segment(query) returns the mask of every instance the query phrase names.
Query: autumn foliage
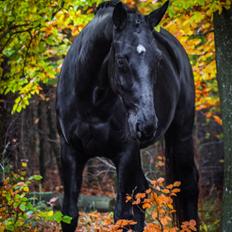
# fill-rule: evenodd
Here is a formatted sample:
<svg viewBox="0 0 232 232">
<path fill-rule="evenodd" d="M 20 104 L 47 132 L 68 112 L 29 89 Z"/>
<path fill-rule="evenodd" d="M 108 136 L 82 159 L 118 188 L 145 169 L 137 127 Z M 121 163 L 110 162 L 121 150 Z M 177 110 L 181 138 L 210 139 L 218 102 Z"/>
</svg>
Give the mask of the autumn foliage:
<svg viewBox="0 0 232 232">
<path fill-rule="evenodd" d="M 39 231 L 60 231 L 59 223 L 62 221 L 69 223 L 71 218 L 63 215 L 60 211 L 55 211 L 44 203 L 35 198 L 31 192 L 31 186 L 36 182 L 40 181 L 42 176 L 36 175 L 28 177 L 26 175 L 25 168 L 16 173 L 13 173 L 6 177 L 0 189 L 0 231 Z M 154 231 L 159 232 L 185 232 L 196 231 L 196 222 L 193 220 L 183 223 L 179 229 L 175 224 L 175 211 L 173 198 L 180 192 L 179 188 L 181 183 L 177 181 L 172 184 L 165 186 L 163 177 L 158 179 L 151 181 L 151 187 L 144 193 L 131 194 L 126 196 L 125 200 L 127 203 L 139 208 L 147 211 L 147 223 L 144 229 L 144 232 L 150 232 Z M 120 232 L 126 228 L 130 230 L 132 226 L 136 224 L 136 222 L 131 220 L 122 219 L 113 224 L 113 213 L 107 213 L 103 214 L 98 212 L 84 213 L 81 212 L 80 215 L 78 231 L 115 232 Z M 26 168 L 26 164 L 22 162 L 23 167 Z"/>
<path fill-rule="evenodd" d="M 64 57 L 73 39 L 94 16 L 94 11 L 101 0 L 81 1 L 80 0 L 74 1 L 69 0 L 50 2 L 38 1 L 33 3 L 29 0 L 25 1 L 17 1 L 17 4 L 12 4 L 9 0 L 0 2 L 0 36 L 1 40 L 0 51 L 0 77 L 2 80 L 0 84 L 0 94 L 7 94 L 11 93 L 15 94 L 15 103 L 12 112 L 19 112 L 27 106 L 31 97 L 35 94 L 39 94 L 43 98 L 41 91 L 42 84 L 54 85 Z M 195 78 L 196 94 L 196 106 L 197 110 L 206 110 L 205 116 L 214 119 L 217 123 L 221 124 L 221 119 L 214 113 L 219 111 L 219 103 L 216 73 L 213 19 L 214 12 L 222 12 L 223 8 L 229 9 L 231 5 L 231 0 L 216 0 L 218 1 L 204 0 L 189 1 L 183 0 L 171 0 L 167 13 L 161 24 L 156 30 L 161 26 L 175 35 L 185 48 L 192 64 Z M 147 14 L 161 5 L 165 0 L 160 1 L 154 0 L 122 0 L 131 7 L 136 7 L 142 14 Z"/>
<path fill-rule="evenodd" d="M 186 221 L 178 228 L 175 223 L 175 214 L 174 199 L 180 191 L 180 187 L 181 183 L 177 181 L 171 184 L 165 186 L 164 182 L 165 182 L 164 178 L 159 178 L 159 179 L 151 181 L 151 187 L 147 189 L 145 193 L 139 193 L 135 194 L 127 195 L 125 201 L 128 203 L 140 208 L 140 210 L 146 210 L 146 220 L 147 222 L 143 232 L 187 232 L 196 231 L 196 224 L 195 220 Z M 124 228 L 130 229 L 136 222 L 131 220 L 127 220 L 123 219 L 116 222 L 115 224 L 113 223 L 112 214 L 101 214 L 97 212 L 87 213 L 89 214 L 81 213 L 80 216 L 80 225 L 78 231 L 87 231 L 112 232 L 122 232 Z"/>
<path fill-rule="evenodd" d="M 100 0 L 83 1 L 79 0 L 75 1 L 68 0 L 60 1 L 35 1 L 25 0 L 13 1 L 0 1 L 0 95 L 12 94 L 15 101 L 12 112 L 19 112 L 28 106 L 33 95 L 38 94 L 42 99 L 46 100 L 41 91 L 43 85 L 55 85 L 57 76 L 60 70 L 63 59 L 73 39 L 94 16 L 94 11 Z M 179 0 L 172 0 L 167 13 L 162 22 L 162 26 L 176 36 L 188 53 L 193 69 L 195 79 L 196 109 L 203 111 L 206 117 L 212 119 L 219 124 L 223 124 L 218 113 L 219 109 L 219 103 L 216 74 L 213 16 L 214 12 L 222 12 L 223 8 L 230 9 L 232 0 L 197 0 L 193 1 Z M 0 188 L 0 231 L 7 229 L 13 231 L 32 231 L 32 224 L 37 226 L 35 230 L 42 227 L 43 223 L 54 226 L 54 223 L 65 220 L 64 216 L 49 209 L 45 210 L 36 205 L 31 204 L 29 197 L 31 183 L 40 177 L 36 176 L 29 178 L 15 174 L 5 179 L 4 186 Z M 196 231 L 196 221 L 184 222 L 179 229 L 174 223 L 175 215 L 174 199 L 180 190 L 180 183 L 178 182 L 165 186 L 164 179 L 152 180 L 151 187 L 144 193 L 127 195 L 126 202 L 147 211 L 147 223 L 144 231 L 163 231 L 167 232 L 182 231 Z M 114 224 L 112 213 L 102 214 L 94 212 L 87 214 L 81 212 L 79 231 L 120 231 L 124 228 L 131 228 L 136 222 L 125 220 L 120 220 Z M 166 1 L 146 0 L 124 0 L 124 2 L 132 7 L 137 7 L 141 13 L 148 14 Z M 160 27 L 155 28 L 159 31 Z"/>
</svg>

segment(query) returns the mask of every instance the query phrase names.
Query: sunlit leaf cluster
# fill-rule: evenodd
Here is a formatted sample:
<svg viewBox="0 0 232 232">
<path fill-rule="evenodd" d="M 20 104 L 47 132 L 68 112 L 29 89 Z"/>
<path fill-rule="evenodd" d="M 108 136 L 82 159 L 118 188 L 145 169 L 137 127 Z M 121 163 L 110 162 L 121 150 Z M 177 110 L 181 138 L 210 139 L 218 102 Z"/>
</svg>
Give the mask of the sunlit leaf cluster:
<svg viewBox="0 0 232 232">
<path fill-rule="evenodd" d="M 15 101 L 13 112 L 19 112 L 29 104 L 29 99 L 35 94 L 40 94 L 43 84 L 54 84 L 62 63 L 64 57 L 73 39 L 94 16 L 93 12 L 102 0 L 70 0 L 48 1 L 40 0 L 36 1 L 28 0 L 13 1 L 7 0 L 0 2 L 0 75 L 1 80 L 0 85 L 0 94 L 13 94 Z M 213 19 L 213 14 L 217 12 L 221 13 L 224 8 L 228 10 L 231 6 L 231 0 L 171 0 L 167 13 L 161 25 L 175 35 L 186 49 L 192 63 L 195 78 L 196 94 L 196 104 L 197 110 L 206 109 L 209 114 L 213 111 L 218 110 L 219 100 L 217 92 L 215 55 Z M 161 5 L 165 0 L 160 1 L 156 0 L 125 0 L 123 1 L 132 7 L 137 7 L 142 14 L 147 14 Z"/>
<path fill-rule="evenodd" d="M 8 0 L 0 2 L 0 76 L 0 94 L 12 94 L 16 100 L 13 108 L 13 112 L 19 112 L 29 104 L 29 99 L 35 94 L 40 94 L 42 84 L 54 84 L 60 69 L 62 61 L 72 40 L 93 16 L 92 11 L 92 6 L 96 5 L 96 1 L 61 1 L 48 1 L 40 0 L 36 1 L 28 0 L 11 1 Z"/>
</svg>

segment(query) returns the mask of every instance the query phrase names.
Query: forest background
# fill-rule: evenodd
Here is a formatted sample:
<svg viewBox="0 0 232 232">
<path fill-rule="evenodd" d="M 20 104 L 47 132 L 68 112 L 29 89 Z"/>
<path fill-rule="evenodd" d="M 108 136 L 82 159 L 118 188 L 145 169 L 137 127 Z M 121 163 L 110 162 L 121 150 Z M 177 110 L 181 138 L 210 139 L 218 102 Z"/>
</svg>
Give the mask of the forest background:
<svg viewBox="0 0 232 232">
<path fill-rule="evenodd" d="M 59 138 L 57 134 L 54 103 L 55 99 L 55 88 L 63 60 L 74 38 L 93 17 L 97 6 L 102 0 L 62 0 L 58 1 L 30 0 L 24 0 L 14 1 L 6 0 L 0 2 L 0 126 L 1 178 L 4 179 L 12 169 L 17 170 L 26 162 L 28 175 L 38 174 L 44 177 L 39 191 L 62 191 L 62 185 L 58 174 L 60 173 Z M 231 104 L 223 101 L 221 116 L 219 94 L 222 100 L 231 97 L 231 82 L 226 83 L 226 78 L 223 78 L 223 57 L 227 55 L 222 53 L 224 43 L 231 55 L 232 43 L 229 34 L 232 30 L 231 7 L 231 0 L 172 0 L 165 17 L 160 25 L 174 34 L 185 48 L 189 56 L 194 72 L 196 95 L 196 108 L 195 139 L 197 159 L 200 172 L 201 207 L 202 231 L 218 231 L 220 226 L 223 184 L 223 174 L 229 160 L 224 158 L 231 156 L 231 146 L 228 141 L 231 134 L 230 113 L 226 110 Z M 114 183 L 115 170 L 110 161 L 98 158 L 89 162 L 85 173 L 83 193 L 89 195 L 106 195 L 114 198 L 115 194 Z M 148 179 L 155 179 L 163 175 L 164 163 L 162 140 L 158 145 L 153 146 L 144 151 L 143 162 L 145 173 Z M 125 0 L 124 2 L 133 7 L 137 7 L 141 13 L 147 14 L 162 5 L 165 1 L 145 0 Z M 222 114 L 226 128 L 224 135 L 222 129 Z M 230 68 L 224 70 L 227 75 L 232 73 Z M 228 32 L 223 31 L 220 27 L 225 26 Z M 222 66 L 216 68 L 216 61 Z M 223 135 L 226 139 L 226 144 L 223 143 Z M 223 218 L 230 216 L 226 213 Z M 155 29 L 159 32 L 160 26 Z M 217 78 L 217 73 L 222 75 Z M 231 184 L 225 180 L 225 184 Z"/>
</svg>

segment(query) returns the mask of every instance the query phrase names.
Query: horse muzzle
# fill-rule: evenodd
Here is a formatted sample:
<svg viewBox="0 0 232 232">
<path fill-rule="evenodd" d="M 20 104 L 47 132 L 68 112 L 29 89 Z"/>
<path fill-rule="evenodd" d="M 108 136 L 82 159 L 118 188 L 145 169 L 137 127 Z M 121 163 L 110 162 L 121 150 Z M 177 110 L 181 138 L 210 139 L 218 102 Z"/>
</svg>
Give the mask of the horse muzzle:
<svg viewBox="0 0 232 232">
<path fill-rule="evenodd" d="M 150 140 L 152 140 L 155 136 L 158 126 L 158 121 L 156 117 L 156 120 L 153 120 L 149 122 L 137 122 L 136 127 L 136 136 L 139 141 L 142 142 Z"/>
</svg>

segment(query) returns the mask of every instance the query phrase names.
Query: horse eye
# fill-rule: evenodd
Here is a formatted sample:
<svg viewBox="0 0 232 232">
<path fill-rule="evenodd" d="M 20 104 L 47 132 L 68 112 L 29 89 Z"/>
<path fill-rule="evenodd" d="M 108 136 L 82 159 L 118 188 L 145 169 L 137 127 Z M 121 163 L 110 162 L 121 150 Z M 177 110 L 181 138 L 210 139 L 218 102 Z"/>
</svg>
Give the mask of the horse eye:
<svg viewBox="0 0 232 232">
<path fill-rule="evenodd" d="M 118 65 L 121 66 L 124 64 L 124 63 L 123 59 L 119 58 L 118 61 Z"/>
</svg>

